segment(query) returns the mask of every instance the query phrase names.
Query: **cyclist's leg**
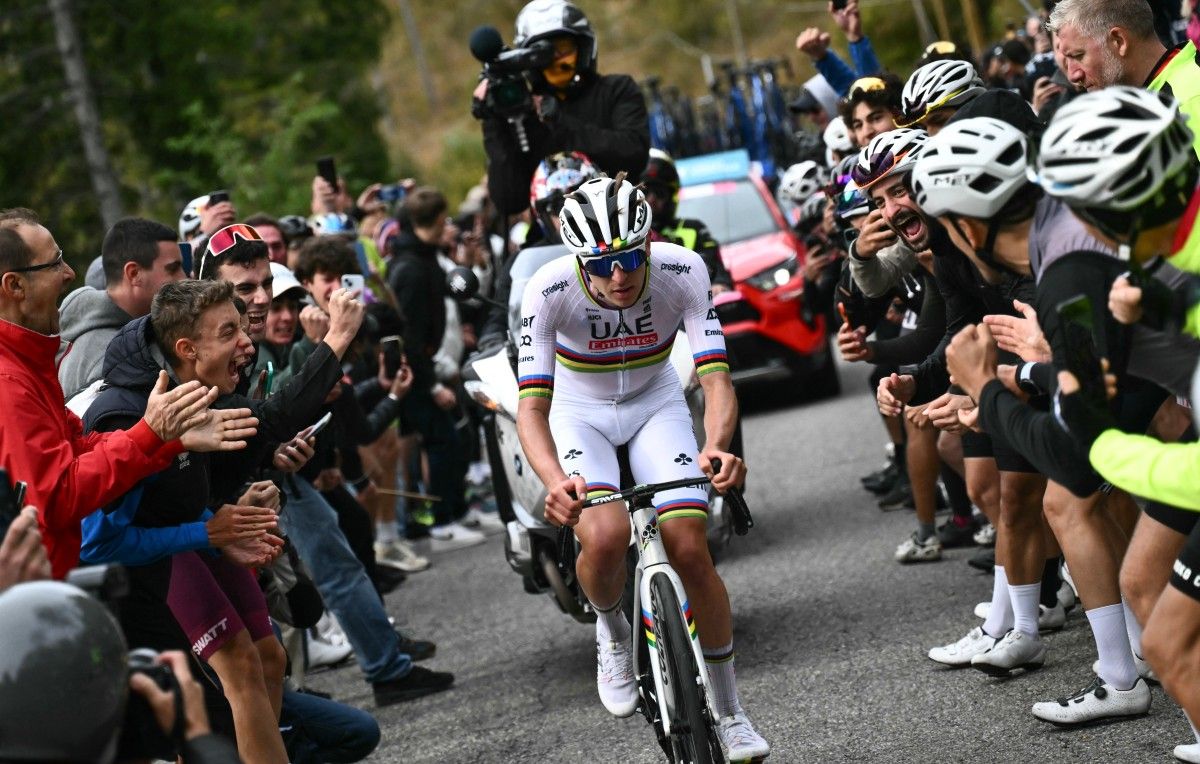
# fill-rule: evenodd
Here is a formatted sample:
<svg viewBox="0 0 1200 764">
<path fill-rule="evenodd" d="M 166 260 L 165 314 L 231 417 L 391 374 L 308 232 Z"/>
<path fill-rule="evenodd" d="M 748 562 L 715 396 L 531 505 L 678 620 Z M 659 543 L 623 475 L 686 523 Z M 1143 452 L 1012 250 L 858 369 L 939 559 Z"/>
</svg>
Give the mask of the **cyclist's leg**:
<svg viewBox="0 0 1200 764">
<path fill-rule="evenodd" d="M 625 581 L 625 558 L 630 536 L 628 515 L 622 503 L 614 502 L 585 509 L 575 529 L 581 548 L 576 564 L 576 571 L 584 591 L 597 611 L 616 611 Z M 592 426 L 587 417 L 595 412 L 577 411 L 567 414 L 565 405 L 556 400 L 550 420 L 559 454 L 559 464 L 567 475 L 581 475 L 587 483 L 589 499 L 617 490 L 621 478 L 615 449 L 608 435 Z"/>
</svg>

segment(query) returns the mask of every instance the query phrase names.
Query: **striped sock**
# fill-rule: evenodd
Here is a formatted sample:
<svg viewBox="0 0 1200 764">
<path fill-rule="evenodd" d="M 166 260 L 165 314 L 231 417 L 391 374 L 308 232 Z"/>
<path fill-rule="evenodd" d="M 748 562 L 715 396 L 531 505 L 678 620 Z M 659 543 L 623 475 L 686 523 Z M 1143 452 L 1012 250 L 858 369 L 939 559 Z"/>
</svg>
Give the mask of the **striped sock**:
<svg viewBox="0 0 1200 764">
<path fill-rule="evenodd" d="M 710 686 L 713 695 L 712 702 L 718 716 L 724 717 L 740 712 L 741 708 L 737 693 L 734 665 L 735 656 L 732 642 L 727 645 L 712 649 L 702 647 L 709 678 Z"/>
</svg>

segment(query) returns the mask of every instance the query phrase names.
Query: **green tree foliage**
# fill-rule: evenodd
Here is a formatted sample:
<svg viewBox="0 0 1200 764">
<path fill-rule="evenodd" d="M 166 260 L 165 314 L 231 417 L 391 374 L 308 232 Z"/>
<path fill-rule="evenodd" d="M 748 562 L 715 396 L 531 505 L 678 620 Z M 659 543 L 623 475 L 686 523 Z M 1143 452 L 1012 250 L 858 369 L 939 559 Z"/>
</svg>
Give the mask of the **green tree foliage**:
<svg viewBox="0 0 1200 764">
<path fill-rule="evenodd" d="M 109 151 L 121 186 L 126 210 L 174 224 L 183 205 L 194 196 L 227 187 L 242 214 L 264 209 L 278 214 L 306 212 L 314 158 L 330 153 L 353 188 L 387 175 L 387 151 L 378 130 L 381 108 L 367 76 L 378 59 L 391 18 L 382 0 L 341 0 L 335 3 L 295 0 L 286 4 L 221 0 L 202 3 L 164 3 L 151 0 L 77 0 L 74 9 Z M 44 217 L 75 265 L 85 265 L 98 250 L 103 233 L 55 45 L 53 23 L 43 0 L 10 0 L 0 12 L 0 97 L 5 117 L 0 132 L 0 206 L 30 205 Z"/>
</svg>

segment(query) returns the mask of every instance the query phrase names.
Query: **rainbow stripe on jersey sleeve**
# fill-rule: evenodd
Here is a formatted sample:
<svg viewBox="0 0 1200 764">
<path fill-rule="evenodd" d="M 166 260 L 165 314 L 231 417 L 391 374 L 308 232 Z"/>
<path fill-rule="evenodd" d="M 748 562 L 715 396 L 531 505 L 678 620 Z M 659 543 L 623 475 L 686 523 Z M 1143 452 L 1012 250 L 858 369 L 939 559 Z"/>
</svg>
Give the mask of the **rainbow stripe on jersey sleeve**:
<svg viewBox="0 0 1200 764">
<path fill-rule="evenodd" d="M 694 363 L 698 376 L 703 376 L 709 373 L 720 371 L 728 373 L 730 369 L 725 351 L 718 349 L 711 349 L 693 355 Z"/>
</svg>

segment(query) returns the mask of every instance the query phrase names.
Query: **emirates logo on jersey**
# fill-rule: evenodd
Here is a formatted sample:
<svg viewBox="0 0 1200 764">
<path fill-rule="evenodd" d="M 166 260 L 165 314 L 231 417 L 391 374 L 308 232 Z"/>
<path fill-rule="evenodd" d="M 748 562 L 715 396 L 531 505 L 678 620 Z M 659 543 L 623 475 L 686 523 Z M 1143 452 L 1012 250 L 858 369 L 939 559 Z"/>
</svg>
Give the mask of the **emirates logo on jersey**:
<svg viewBox="0 0 1200 764">
<path fill-rule="evenodd" d="M 658 334 L 653 332 L 648 334 L 616 337 L 602 340 L 593 340 L 589 342 L 589 350 L 609 350 L 633 347 L 648 347 L 657 344 L 659 339 Z"/>
</svg>

